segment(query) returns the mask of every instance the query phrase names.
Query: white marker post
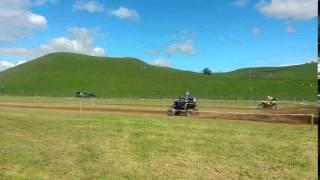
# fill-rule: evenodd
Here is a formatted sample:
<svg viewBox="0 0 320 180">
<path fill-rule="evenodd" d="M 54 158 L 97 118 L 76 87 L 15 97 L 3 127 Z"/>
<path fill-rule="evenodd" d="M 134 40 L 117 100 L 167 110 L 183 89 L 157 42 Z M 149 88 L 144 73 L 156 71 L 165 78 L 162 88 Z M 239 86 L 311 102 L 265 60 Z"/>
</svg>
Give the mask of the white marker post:
<svg viewBox="0 0 320 180">
<path fill-rule="evenodd" d="M 79 105 L 79 115 L 81 115 L 82 109 L 82 103 L 80 98 Z"/>
<path fill-rule="evenodd" d="M 314 114 L 311 114 L 311 130 L 313 130 L 314 122 Z"/>
</svg>

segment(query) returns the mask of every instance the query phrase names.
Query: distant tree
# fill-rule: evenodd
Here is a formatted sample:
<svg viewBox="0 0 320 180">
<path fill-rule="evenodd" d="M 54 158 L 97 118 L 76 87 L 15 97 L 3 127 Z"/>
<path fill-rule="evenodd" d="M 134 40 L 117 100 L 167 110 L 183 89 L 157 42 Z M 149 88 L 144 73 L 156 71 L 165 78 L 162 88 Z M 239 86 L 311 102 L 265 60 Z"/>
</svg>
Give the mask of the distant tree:
<svg viewBox="0 0 320 180">
<path fill-rule="evenodd" d="M 207 68 L 203 69 L 202 73 L 206 75 L 211 75 L 212 73 L 212 72 L 209 68 L 205 67 Z"/>
</svg>

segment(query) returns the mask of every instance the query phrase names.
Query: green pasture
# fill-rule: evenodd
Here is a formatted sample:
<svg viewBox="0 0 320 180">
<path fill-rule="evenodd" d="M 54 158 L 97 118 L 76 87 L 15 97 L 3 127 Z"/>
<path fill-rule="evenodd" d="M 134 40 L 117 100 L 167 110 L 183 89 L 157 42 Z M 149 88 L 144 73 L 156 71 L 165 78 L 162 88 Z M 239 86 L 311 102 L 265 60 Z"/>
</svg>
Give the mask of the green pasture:
<svg viewBox="0 0 320 180">
<path fill-rule="evenodd" d="M 0 107 L 0 179 L 311 179 L 317 170 L 317 126 L 311 132 L 310 125 L 297 125 L 265 123 L 225 120 L 206 120 L 194 118 L 176 117 L 164 117 L 107 113 L 84 113 L 56 111 L 18 109 Z"/>
<path fill-rule="evenodd" d="M 133 58 L 95 57 L 69 53 L 53 53 L 25 63 L 0 73 L 0 95 L 38 96 L 73 97 L 76 91 L 89 92 L 95 93 L 100 98 L 136 98 L 159 99 L 174 98 L 182 95 L 187 90 L 191 90 L 194 95 L 202 99 L 217 99 L 258 100 L 270 95 L 282 100 L 298 100 L 315 101 L 317 92 L 317 63 L 283 67 L 247 68 L 225 73 L 214 73 L 210 76 L 199 73 L 149 65 L 140 60 Z"/>
</svg>

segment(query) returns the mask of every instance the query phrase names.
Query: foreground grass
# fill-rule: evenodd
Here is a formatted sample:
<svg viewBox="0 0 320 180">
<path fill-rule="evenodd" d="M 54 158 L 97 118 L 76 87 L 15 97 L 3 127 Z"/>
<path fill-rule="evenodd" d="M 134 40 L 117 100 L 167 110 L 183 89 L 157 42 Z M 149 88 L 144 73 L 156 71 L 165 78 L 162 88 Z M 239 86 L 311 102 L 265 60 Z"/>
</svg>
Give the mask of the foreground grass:
<svg viewBox="0 0 320 180">
<path fill-rule="evenodd" d="M 315 128 L 312 135 L 308 125 L 294 125 L 248 122 L 239 121 L 201 120 L 179 117 L 151 117 L 139 115 L 84 113 L 80 115 L 75 113 L 24 110 L 18 109 L 0 108 L 0 179 L 21 178 L 38 179 L 167 179 L 312 179 L 312 152 L 311 148 L 316 149 L 317 135 Z"/>
</svg>

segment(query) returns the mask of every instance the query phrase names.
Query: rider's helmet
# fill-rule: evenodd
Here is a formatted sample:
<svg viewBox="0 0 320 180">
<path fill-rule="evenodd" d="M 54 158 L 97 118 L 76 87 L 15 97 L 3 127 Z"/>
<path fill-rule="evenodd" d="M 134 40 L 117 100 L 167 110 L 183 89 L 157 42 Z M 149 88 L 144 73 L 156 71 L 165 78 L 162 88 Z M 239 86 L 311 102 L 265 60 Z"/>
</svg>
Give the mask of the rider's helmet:
<svg viewBox="0 0 320 180">
<path fill-rule="evenodd" d="M 267 96 L 267 100 L 270 101 L 273 99 L 271 96 Z"/>
<path fill-rule="evenodd" d="M 188 90 L 186 90 L 185 95 L 186 96 L 192 95 L 191 94 L 189 90 Z"/>
</svg>

